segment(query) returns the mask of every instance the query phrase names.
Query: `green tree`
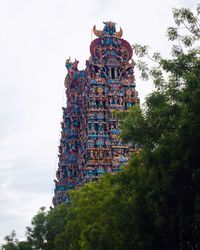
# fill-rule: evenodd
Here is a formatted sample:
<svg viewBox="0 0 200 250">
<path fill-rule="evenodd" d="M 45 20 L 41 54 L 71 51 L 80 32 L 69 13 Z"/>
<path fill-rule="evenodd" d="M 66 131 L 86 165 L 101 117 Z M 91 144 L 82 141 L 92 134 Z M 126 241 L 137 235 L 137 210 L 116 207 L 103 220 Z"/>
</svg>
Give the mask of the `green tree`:
<svg viewBox="0 0 200 250">
<path fill-rule="evenodd" d="M 6 243 L 2 245 L 1 249 L 4 250 L 17 250 L 17 244 L 18 240 L 16 238 L 16 234 L 14 230 L 13 230 L 10 235 L 8 235 L 3 239 L 7 242 Z"/>
<path fill-rule="evenodd" d="M 63 232 L 64 228 L 68 221 L 67 222 L 68 216 L 68 211 L 67 206 L 63 204 L 47 212 L 43 206 L 39 211 L 33 218 L 30 227 L 27 227 L 27 233 L 26 231 L 27 238 L 33 248 L 45 250 L 45 249 L 52 250 L 50 249 L 55 250 L 56 248 L 55 244 L 56 240 L 56 238 L 59 234 Z"/>
<path fill-rule="evenodd" d="M 135 45 L 136 53 L 141 57 L 146 56 L 156 61 L 157 65 L 149 70 L 146 62 L 139 61 L 139 68 L 141 69 L 143 78 L 153 77 L 155 87 L 155 91 L 146 98 L 145 107 L 144 109 L 137 107 L 132 108 L 122 122 L 122 138 L 127 141 L 133 141 L 137 143 L 141 146 L 140 156 L 135 156 L 129 166 L 135 169 L 138 164 L 144 168 L 144 172 L 142 177 L 145 181 L 145 188 L 140 191 L 141 185 L 137 187 L 138 200 L 143 200 L 144 202 L 140 207 L 140 211 L 143 211 L 142 215 L 150 224 L 151 232 L 141 232 L 137 223 L 136 226 L 141 241 L 146 244 L 145 249 L 200 249 L 200 197 L 199 193 L 200 183 L 200 114 L 199 110 L 200 102 L 200 49 L 197 45 L 200 37 L 200 25 L 198 17 L 200 8 L 198 4 L 196 17 L 189 9 L 174 9 L 173 13 L 176 26 L 168 29 L 168 39 L 178 43 L 172 46 L 172 57 L 169 59 L 164 59 L 157 53 L 150 57 L 147 46 L 143 46 Z M 180 35 L 184 27 L 188 32 L 188 34 Z M 137 213 L 138 219 L 142 221 L 141 213 Z M 141 172 L 140 167 L 137 172 Z"/>
<path fill-rule="evenodd" d="M 44 249 L 52 250 L 50 249 L 55 250 L 59 249 L 57 245 L 56 243 L 58 238 L 60 234 L 62 234 L 66 226 L 70 220 L 69 215 L 69 209 L 68 205 L 63 204 L 51 210 L 50 210 L 47 215 L 46 220 L 46 227 L 47 231 L 46 233 L 47 247 Z M 64 250 L 64 246 L 62 244 L 62 246 L 63 247 L 59 248 Z"/>
<path fill-rule="evenodd" d="M 16 234 L 15 231 L 12 231 L 10 235 L 6 236 L 5 239 L 6 243 L 1 246 L 1 249 L 4 250 L 32 250 L 32 248 L 29 242 L 27 241 L 20 241 L 16 238 Z"/>
<path fill-rule="evenodd" d="M 47 239 L 46 235 L 47 229 L 46 222 L 47 212 L 46 212 L 44 207 L 42 207 L 37 214 L 37 215 L 34 216 L 31 222 L 31 226 L 27 227 L 26 232 L 27 238 L 31 245 L 36 249 L 45 249 L 45 247 Z"/>
<path fill-rule="evenodd" d="M 17 245 L 17 250 L 33 250 L 33 249 L 29 241 L 19 241 Z"/>
</svg>

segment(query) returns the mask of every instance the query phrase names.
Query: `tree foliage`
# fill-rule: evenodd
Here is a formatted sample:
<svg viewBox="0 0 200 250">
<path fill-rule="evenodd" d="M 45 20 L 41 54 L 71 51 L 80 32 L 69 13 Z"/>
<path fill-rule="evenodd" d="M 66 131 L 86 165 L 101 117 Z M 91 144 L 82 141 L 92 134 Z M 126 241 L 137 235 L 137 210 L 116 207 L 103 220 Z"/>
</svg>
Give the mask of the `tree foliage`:
<svg viewBox="0 0 200 250">
<path fill-rule="evenodd" d="M 188 9 L 182 8 L 173 10 L 175 25 L 167 30 L 168 39 L 173 42 L 171 59 L 165 59 L 157 52 L 150 57 L 147 46 L 134 45 L 135 52 L 140 58 L 138 64 L 144 79 L 150 77 L 154 80 L 155 91 L 147 97 L 144 108 L 137 106 L 131 108 L 125 116 L 122 112 L 117 115 L 121 118 L 122 139 L 136 143 L 140 149 L 131 159 L 122 172 L 115 175 L 106 174 L 96 183 L 87 184 L 78 190 L 72 191 L 70 205 L 61 205 L 47 212 L 43 207 L 32 220 L 31 226 L 27 228 L 27 241 L 23 242 L 17 241 L 14 233 L 6 238 L 6 243 L 2 246 L 2 250 L 38 249 L 59 250 L 75 250 L 112 249 L 121 250 L 125 249 L 148 250 L 169 250 L 176 249 L 181 250 L 200 249 L 200 122 L 200 49 L 198 45 L 200 34 L 200 26 L 198 17 L 200 13 L 200 7 L 198 4 L 196 14 Z M 149 68 L 145 58 L 153 60 L 155 66 Z"/>
</svg>

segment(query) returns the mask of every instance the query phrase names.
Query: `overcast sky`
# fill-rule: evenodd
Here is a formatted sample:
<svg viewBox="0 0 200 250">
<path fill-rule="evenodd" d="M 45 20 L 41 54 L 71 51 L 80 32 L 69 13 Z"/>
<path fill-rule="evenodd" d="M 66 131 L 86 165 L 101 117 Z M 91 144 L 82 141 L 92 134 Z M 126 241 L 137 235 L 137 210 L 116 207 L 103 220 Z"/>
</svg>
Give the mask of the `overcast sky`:
<svg viewBox="0 0 200 250">
<path fill-rule="evenodd" d="M 173 7 L 189 7 L 193 9 L 198 1 L 192 0 L 107 0 L 0 0 L 0 115 L 1 119 L 0 128 L 0 241 L 15 228 L 19 239 L 24 237 L 25 227 L 29 225 L 32 217 L 41 206 L 50 207 L 53 194 L 53 182 L 57 166 L 58 145 L 60 132 L 61 108 L 65 104 L 64 91 L 64 81 L 66 70 L 64 66 L 66 58 L 70 56 L 80 61 L 79 69 L 84 69 L 85 61 L 89 56 L 89 47 L 91 40 L 96 37 L 90 33 L 92 28 L 95 23 L 98 30 L 103 28 L 103 21 L 113 21 L 117 23 L 117 30 L 121 26 L 124 32 L 123 38 L 127 40 L 130 44 L 137 43 L 150 45 L 155 52 L 157 50 L 167 54 L 169 50 L 169 43 L 165 35 L 166 28 L 172 24 L 172 18 L 171 11 Z M 136 74 L 137 89 L 142 102 L 152 87 L 150 83 L 142 82 Z"/>
</svg>

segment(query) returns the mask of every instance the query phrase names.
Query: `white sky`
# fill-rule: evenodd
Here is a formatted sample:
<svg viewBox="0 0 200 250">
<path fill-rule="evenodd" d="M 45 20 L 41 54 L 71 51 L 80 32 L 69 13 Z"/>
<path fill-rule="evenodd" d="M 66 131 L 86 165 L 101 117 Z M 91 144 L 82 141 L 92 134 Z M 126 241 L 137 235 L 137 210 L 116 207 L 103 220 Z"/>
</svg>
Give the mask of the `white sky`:
<svg viewBox="0 0 200 250">
<path fill-rule="evenodd" d="M 196 5 L 197 0 L 138 0 L 75 0 L 0 0 L 0 116 L 1 120 L 0 129 L 0 241 L 15 228 L 18 238 L 23 238 L 26 226 L 30 225 L 31 219 L 41 206 L 50 207 L 54 189 L 53 180 L 55 176 L 60 128 L 60 124 L 62 112 L 61 108 L 64 104 L 64 79 L 66 72 L 64 65 L 67 57 L 77 58 L 80 62 L 79 68 L 83 68 L 89 56 L 89 47 L 91 40 L 91 29 L 95 23 L 100 30 L 103 26 L 102 22 L 111 20 L 118 24 L 117 28 L 122 27 L 124 32 L 123 38 L 127 40 L 130 44 L 137 43 L 150 45 L 154 51 L 160 51 L 165 55 L 169 50 L 169 44 L 165 35 L 166 28 L 172 24 L 172 18 L 171 11 L 173 7 L 189 7 L 193 9 Z M 150 83 L 141 82 L 136 71 L 137 87 L 141 101 L 149 93 L 152 87 Z"/>
</svg>

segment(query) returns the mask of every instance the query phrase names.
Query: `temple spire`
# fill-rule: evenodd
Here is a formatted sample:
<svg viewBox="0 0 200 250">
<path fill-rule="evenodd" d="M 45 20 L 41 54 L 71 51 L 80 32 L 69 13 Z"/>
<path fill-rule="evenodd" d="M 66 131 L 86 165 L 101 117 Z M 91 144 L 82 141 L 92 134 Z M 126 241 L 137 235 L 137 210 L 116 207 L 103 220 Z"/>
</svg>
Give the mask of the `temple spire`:
<svg viewBox="0 0 200 250">
<path fill-rule="evenodd" d="M 55 194 L 53 200 L 54 206 L 64 202 L 69 204 L 70 200 L 70 190 L 78 188 L 88 182 L 92 181 L 96 181 L 105 173 L 116 173 L 121 171 L 121 166 L 127 163 L 130 155 L 136 151 L 135 145 L 126 144 L 122 141 L 119 136 L 121 132 L 119 122 L 117 118 L 113 116 L 113 111 L 119 110 L 126 111 L 129 107 L 139 104 L 138 94 L 135 88 L 134 68 L 135 64 L 132 58 L 133 52 L 132 48 L 128 42 L 121 38 L 122 34 L 122 30 L 117 32 L 115 28 L 116 24 L 111 22 L 104 22 L 104 26 L 103 30 L 97 30 L 95 26 L 93 30 L 98 37 L 91 42 L 90 47 L 91 56 L 86 62 L 86 68 L 82 71 L 78 69 L 78 60 L 69 58 L 66 61 L 67 74 L 65 79 L 66 95 L 67 104 L 63 109 L 62 129 L 59 150 L 59 160 L 55 183 Z"/>
</svg>

